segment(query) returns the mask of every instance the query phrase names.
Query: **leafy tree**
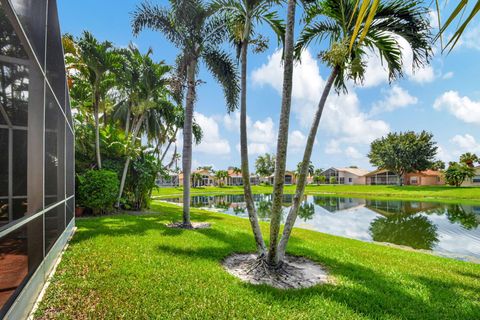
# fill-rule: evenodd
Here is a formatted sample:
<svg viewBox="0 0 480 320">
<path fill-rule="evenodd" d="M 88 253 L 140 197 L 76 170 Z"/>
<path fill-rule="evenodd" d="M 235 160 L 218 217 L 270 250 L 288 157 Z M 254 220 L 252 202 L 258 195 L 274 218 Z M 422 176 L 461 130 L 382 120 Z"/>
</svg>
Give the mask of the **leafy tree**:
<svg viewBox="0 0 480 320">
<path fill-rule="evenodd" d="M 183 228 L 192 228 L 190 220 L 190 182 L 192 158 L 192 129 L 194 104 L 196 97 L 197 77 L 199 64 L 202 60 L 207 68 L 222 86 L 229 111 L 233 111 L 237 106 L 239 90 L 236 67 L 230 57 L 220 47 L 227 37 L 227 30 L 224 17 L 212 15 L 212 10 L 200 0 L 169 0 L 170 8 L 164 8 L 145 2 L 138 6 L 134 12 L 132 25 L 134 34 L 139 34 L 143 29 L 148 28 L 162 32 L 167 39 L 181 51 L 177 59 L 177 68 L 178 80 L 177 86 L 181 87 L 186 86 L 187 90 L 185 102 L 185 117 L 184 117 L 182 162 L 184 178 L 183 193 Z"/>
<path fill-rule="evenodd" d="M 257 53 L 265 51 L 268 45 L 264 37 L 255 30 L 262 24 L 269 26 L 277 35 L 281 42 L 284 36 L 285 28 L 276 11 L 271 10 L 272 5 L 280 1 L 271 0 L 267 1 L 259 0 L 214 0 L 213 5 L 213 10 L 226 15 L 228 19 L 228 29 L 231 41 L 235 47 L 237 52 L 237 59 L 239 58 L 241 62 L 241 86 L 240 109 L 240 142 L 241 164 L 244 192 L 246 205 L 259 254 L 264 256 L 266 249 L 259 225 L 251 188 L 249 167 L 248 150 L 247 125 L 247 68 L 248 50 L 249 46 L 253 45 L 253 51 Z"/>
<path fill-rule="evenodd" d="M 460 157 L 460 163 L 462 163 L 470 167 L 474 167 L 476 163 L 480 161 L 480 158 L 475 154 L 469 152 L 462 154 Z"/>
<path fill-rule="evenodd" d="M 264 177 L 270 176 L 274 172 L 275 168 L 275 158 L 276 157 L 271 154 L 267 153 L 262 156 L 261 154 L 256 160 L 255 163 L 256 173 L 261 176 Z"/>
<path fill-rule="evenodd" d="M 432 140 L 433 134 L 423 131 L 417 134 L 411 131 L 402 133 L 390 133 L 385 137 L 376 140 L 371 143 L 371 147 L 368 156 L 372 165 L 376 166 L 379 168 L 390 170 L 399 176 L 399 183 L 402 184 L 403 176 L 408 173 L 427 170 L 432 167 L 437 150 L 436 142 Z"/>
<path fill-rule="evenodd" d="M 303 158 L 303 165 L 297 183 L 297 187 L 293 205 L 287 217 L 284 230 L 277 250 L 274 248 L 277 244 L 280 225 L 279 221 L 280 213 L 277 196 L 279 192 L 274 191 L 272 219 L 270 237 L 270 251 L 274 253 L 275 258 L 270 260 L 276 264 L 282 261 L 296 219 L 306 183 L 308 167 L 320 121 L 326 101 L 333 86 L 338 91 L 347 91 L 346 82 L 350 80 L 361 82 L 365 74 L 365 66 L 369 51 L 374 51 L 382 58 L 391 81 L 403 75 L 402 49 L 397 38 L 403 38 L 409 45 L 413 53 L 413 67 L 420 66 L 428 62 L 431 54 L 431 41 L 428 13 L 428 9 L 419 2 L 395 1 L 382 1 L 320 0 L 307 7 L 305 20 L 307 24 L 302 33 L 296 47 L 296 54 L 299 58 L 302 52 L 311 42 L 327 40 L 327 50 L 320 52 L 320 56 L 331 69 L 331 73 L 326 83 L 316 111 L 312 118 L 312 125 L 309 133 Z M 280 190 L 284 172 L 280 169 L 285 165 L 283 156 L 287 153 L 284 147 L 288 134 L 283 131 L 285 125 L 288 129 L 288 117 L 281 117 L 281 124 L 279 128 L 279 142 L 277 160 L 276 182 Z M 288 92 L 285 87 L 283 92 Z"/>
<path fill-rule="evenodd" d="M 466 179 L 473 178 L 475 175 L 475 169 L 463 163 L 451 162 L 450 161 L 448 169 L 445 172 L 445 179 L 448 184 L 453 186 L 460 187 Z"/>
<path fill-rule="evenodd" d="M 317 185 L 321 184 L 325 184 L 326 180 L 326 176 L 319 174 L 321 175 L 315 175 L 314 177 L 314 181 Z"/>
<path fill-rule="evenodd" d="M 332 184 L 336 184 L 337 182 L 336 178 L 332 176 L 331 178 L 330 176 L 329 183 Z"/>
</svg>

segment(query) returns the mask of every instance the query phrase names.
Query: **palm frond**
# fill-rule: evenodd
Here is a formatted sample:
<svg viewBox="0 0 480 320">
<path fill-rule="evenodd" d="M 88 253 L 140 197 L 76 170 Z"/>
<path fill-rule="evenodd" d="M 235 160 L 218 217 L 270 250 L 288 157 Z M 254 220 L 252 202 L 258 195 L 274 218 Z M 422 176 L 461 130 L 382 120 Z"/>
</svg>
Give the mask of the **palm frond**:
<svg viewBox="0 0 480 320">
<path fill-rule="evenodd" d="M 229 112 L 233 112 L 237 108 L 240 88 L 239 89 L 238 71 L 235 63 L 227 53 L 218 49 L 209 47 L 204 49 L 204 52 L 202 56 L 205 64 L 216 80 L 220 83 L 223 88 L 224 94 Z"/>
</svg>

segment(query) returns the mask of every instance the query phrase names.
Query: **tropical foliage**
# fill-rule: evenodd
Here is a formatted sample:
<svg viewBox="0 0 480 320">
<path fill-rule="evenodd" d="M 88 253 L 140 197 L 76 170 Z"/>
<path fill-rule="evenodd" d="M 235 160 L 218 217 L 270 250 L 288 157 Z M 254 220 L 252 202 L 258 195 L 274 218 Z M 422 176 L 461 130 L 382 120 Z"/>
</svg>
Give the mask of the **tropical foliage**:
<svg viewBox="0 0 480 320">
<path fill-rule="evenodd" d="M 170 167 L 177 156 L 176 151 L 167 165 L 162 164 L 168 150 L 175 141 L 178 129 L 183 125 L 183 115 L 174 98 L 172 80 L 169 75 L 172 68 L 162 61 L 154 62 L 151 49 L 143 54 L 132 44 L 126 49 L 116 48 L 110 41 L 100 42 L 89 32 L 84 32 L 80 38 L 76 39 L 69 35 L 64 36 L 65 57 L 76 131 L 76 139 L 77 205 L 90 207 L 98 212 L 112 211 L 113 207 L 108 200 L 106 205 L 99 207 L 86 196 L 85 185 L 90 183 L 88 175 L 93 175 L 91 169 L 106 169 L 116 174 L 119 181 L 117 188 L 117 207 L 140 210 L 148 206 L 150 196 L 158 174 Z M 201 139 L 201 130 L 196 124 L 195 135 L 197 140 Z M 141 142 L 140 137 L 146 137 L 147 144 Z"/>
</svg>

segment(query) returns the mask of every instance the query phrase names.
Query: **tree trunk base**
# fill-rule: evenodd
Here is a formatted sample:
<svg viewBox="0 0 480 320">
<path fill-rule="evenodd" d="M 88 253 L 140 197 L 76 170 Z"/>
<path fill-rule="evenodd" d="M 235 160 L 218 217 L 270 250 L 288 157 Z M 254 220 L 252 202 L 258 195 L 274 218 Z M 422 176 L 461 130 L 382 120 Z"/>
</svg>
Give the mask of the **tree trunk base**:
<svg viewBox="0 0 480 320">
<path fill-rule="evenodd" d="M 233 254 L 225 259 L 222 264 L 227 271 L 231 274 L 245 282 L 257 285 L 264 284 L 280 289 L 298 289 L 311 287 L 320 284 L 330 283 L 332 282 L 325 268 L 310 260 L 305 258 L 287 255 L 281 265 L 277 266 L 270 266 L 267 262 L 265 257 L 260 257 L 254 254 Z"/>
<path fill-rule="evenodd" d="M 191 230 L 203 229 L 207 229 L 211 227 L 211 224 L 209 223 L 192 223 L 188 225 L 187 223 L 187 225 L 182 222 L 174 222 L 176 223 L 167 224 L 167 227 L 170 228 L 184 229 Z"/>
</svg>

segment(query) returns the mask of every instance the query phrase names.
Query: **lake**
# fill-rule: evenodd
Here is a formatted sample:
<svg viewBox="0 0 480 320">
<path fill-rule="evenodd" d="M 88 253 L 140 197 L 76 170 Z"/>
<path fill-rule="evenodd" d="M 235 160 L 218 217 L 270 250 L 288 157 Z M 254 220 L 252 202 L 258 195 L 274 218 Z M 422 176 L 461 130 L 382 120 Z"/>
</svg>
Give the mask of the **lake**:
<svg viewBox="0 0 480 320">
<path fill-rule="evenodd" d="M 480 259 L 480 206 L 461 204 L 448 204 L 431 202 L 382 200 L 325 196 L 305 196 L 295 226 L 334 235 L 366 241 L 382 242 L 411 247 L 415 249 L 431 250 L 443 255 L 450 256 L 461 259 L 471 257 L 475 259 Z M 240 217 L 247 217 L 243 195 L 219 195 L 215 196 L 192 196 L 192 207 L 202 208 Z M 269 221 L 271 199 L 271 194 L 255 194 L 254 198 L 259 218 L 264 221 Z M 292 203 L 293 195 L 284 195 L 284 209 L 282 221 L 284 220 Z M 162 200 L 178 203 L 182 202 L 181 198 L 164 199 Z"/>
</svg>

